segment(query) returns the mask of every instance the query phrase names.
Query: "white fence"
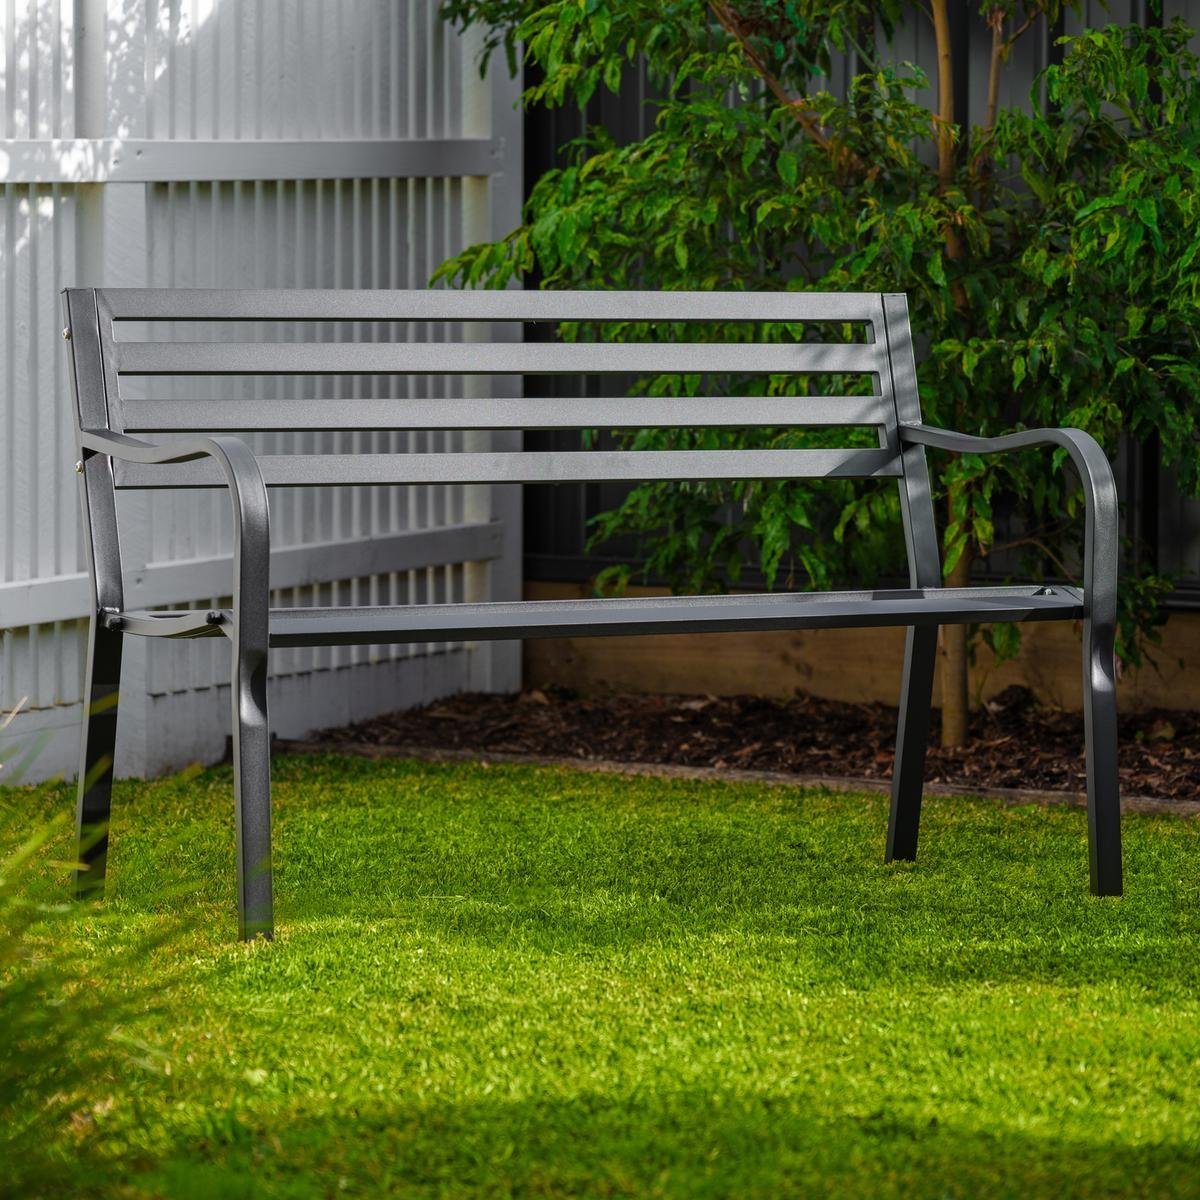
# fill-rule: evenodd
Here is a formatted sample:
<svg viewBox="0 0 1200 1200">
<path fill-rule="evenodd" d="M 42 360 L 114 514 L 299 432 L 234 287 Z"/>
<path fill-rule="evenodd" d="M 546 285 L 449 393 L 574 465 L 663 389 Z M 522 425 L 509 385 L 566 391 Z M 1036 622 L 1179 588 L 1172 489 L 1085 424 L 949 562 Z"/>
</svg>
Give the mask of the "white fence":
<svg viewBox="0 0 1200 1200">
<path fill-rule="evenodd" d="M 82 628 L 89 600 L 81 547 L 58 293 L 62 286 L 424 287 L 437 263 L 465 243 L 504 232 L 519 221 L 521 149 L 515 82 L 479 79 L 472 46 L 438 19 L 436 0 L 9 0 L 0 6 L 0 440 L 4 470 L 0 493 L 0 706 L 23 705 L 6 734 L 9 779 L 28 757 L 25 779 L 74 771 L 80 713 Z M 520 586 L 519 499 L 510 488 L 339 489 L 303 499 L 282 492 L 272 497 L 274 603 L 398 603 L 515 596 Z M 284 737 L 405 706 L 462 688 L 511 689 L 520 682 L 517 647 L 497 645 L 288 651 L 273 658 L 273 725 Z M 133 639 L 126 652 L 117 772 L 142 775 L 221 756 L 227 733 L 228 649 L 218 642 L 146 646 Z M 139 605 L 215 600 L 228 574 L 229 516 L 224 496 L 133 496 L 122 512 L 128 600 Z M 455 449 L 454 434 L 358 435 L 345 448 L 442 448 Z M 290 449 L 317 435 L 288 434 Z"/>
</svg>

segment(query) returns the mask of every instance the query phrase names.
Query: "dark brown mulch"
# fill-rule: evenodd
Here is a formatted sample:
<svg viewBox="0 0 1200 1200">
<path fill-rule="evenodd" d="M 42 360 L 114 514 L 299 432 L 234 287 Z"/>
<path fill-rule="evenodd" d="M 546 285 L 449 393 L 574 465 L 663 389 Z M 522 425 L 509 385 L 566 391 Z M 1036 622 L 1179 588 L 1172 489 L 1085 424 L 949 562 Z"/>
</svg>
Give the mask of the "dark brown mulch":
<svg viewBox="0 0 1200 1200">
<path fill-rule="evenodd" d="M 883 704 L 849 704 L 800 695 L 785 701 L 743 696 L 725 698 L 627 694 L 584 698 L 562 689 L 531 690 L 516 697 L 467 694 L 324 733 L 321 740 L 364 746 L 403 746 L 554 757 L 758 770 L 856 778 L 890 777 L 898 711 Z M 1012 686 L 971 716 L 972 743 L 961 749 L 936 749 L 938 716 L 926 770 L 927 781 L 986 788 L 1017 788 L 1082 792 L 1085 788 L 1081 714 L 1041 708 L 1026 689 Z M 1200 801 L 1200 714 L 1157 710 L 1121 717 L 1121 783 L 1124 794 L 1169 800 Z"/>
</svg>

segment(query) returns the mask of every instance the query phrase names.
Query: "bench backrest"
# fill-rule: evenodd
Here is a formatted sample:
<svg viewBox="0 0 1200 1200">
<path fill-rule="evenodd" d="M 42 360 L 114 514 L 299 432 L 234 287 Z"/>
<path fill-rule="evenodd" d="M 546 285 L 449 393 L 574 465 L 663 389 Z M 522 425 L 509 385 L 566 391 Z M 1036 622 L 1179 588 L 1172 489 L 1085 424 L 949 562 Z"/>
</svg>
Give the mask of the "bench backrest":
<svg viewBox="0 0 1200 1200">
<path fill-rule="evenodd" d="M 923 449 L 900 447 L 896 425 L 920 420 L 911 334 L 905 297 L 885 294 L 619 292 L 69 289 L 65 292 L 79 426 L 153 435 L 214 432 L 665 428 L 670 427 L 875 427 L 878 445 L 815 449 L 596 450 L 569 453 L 510 451 L 259 455 L 267 486 L 821 478 L 895 477 L 899 483 L 913 585 L 933 586 L 941 577 Z M 852 375 L 871 381 L 854 395 L 702 395 L 547 397 L 412 396 L 344 398 L 336 377 L 358 376 L 659 375 Z M 490 323 L 607 323 L 672 331 L 676 341 L 479 341 Z M 260 388 L 240 396 L 206 399 L 164 398 L 163 377 L 262 377 L 315 377 L 331 394 L 266 398 Z M 222 477 L 209 460 L 162 467 L 120 463 L 104 467 L 99 485 L 113 489 L 217 487 Z M 213 323 L 236 323 L 260 339 L 264 323 L 289 324 L 274 340 L 157 340 L 156 322 L 171 322 L 171 339 Z M 864 330 L 864 340 L 814 343 L 796 330 L 834 324 Z M 685 330 L 696 322 L 738 327 L 730 341 L 688 341 Z M 797 341 L 746 342 L 747 327 L 786 327 Z M 400 340 L 397 329 L 425 330 L 445 322 L 454 340 Z M 110 503 L 91 504 L 91 537 L 105 539 Z M 367 325 L 369 340 L 341 340 Z M 91 478 L 86 492 L 101 501 Z"/>
</svg>

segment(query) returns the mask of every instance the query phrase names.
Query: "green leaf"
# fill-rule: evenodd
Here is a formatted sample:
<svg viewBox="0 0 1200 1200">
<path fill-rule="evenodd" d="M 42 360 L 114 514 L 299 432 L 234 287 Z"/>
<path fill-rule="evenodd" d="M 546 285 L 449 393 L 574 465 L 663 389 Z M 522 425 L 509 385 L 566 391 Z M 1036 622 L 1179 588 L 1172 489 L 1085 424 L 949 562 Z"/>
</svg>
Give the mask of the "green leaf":
<svg viewBox="0 0 1200 1200">
<path fill-rule="evenodd" d="M 569 211 L 564 212 L 556 230 L 555 241 L 558 257 L 562 264 L 569 266 L 574 263 L 581 247 L 581 242 L 578 236 L 578 222 L 573 212 Z"/>
<path fill-rule="evenodd" d="M 622 64 L 620 58 L 614 57 L 605 62 L 603 76 L 605 84 L 614 95 L 620 94 L 622 79 Z"/>
<path fill-rule="evenodd" d="M 945 546 L 943 569 L 944 576 L 948 578 L 960 560 L 967 546 L 968 538 L 963 534 L 947 542 Z"/>
<path fill-rule="evenodd" d="M 989 627 L 989 642 L 998 664 L 1013 659 L 1018 655 L 1021 644 L 1021 630 L 1019 624 L 1012 622 L 999 622 Z"/>
<path fill-rule="evenodd" d="M 1023 383 L 1026 376 L 1026 362 L 1023 356 L 1019 354 L 1014 354 L 1012 360 L 1012 378 L 1014 391 L 1018 391 Z"/>
<path fill-rule="evenodd" d="M 590 21 L 590 31 L 597 44 L 603 46 L 607 39 L 611 26 L 611 13 L 605 7 L 599 7 L 592 13 Z"/>
<path fill-rule="evenodd" d="M 756 165 L 764 145 L 764 140 L 760 137 L 753 137 L 748 139 L 743 147 L 741 158 L 741 168 L 743 172 L 751 172 Z"/>
</svg>

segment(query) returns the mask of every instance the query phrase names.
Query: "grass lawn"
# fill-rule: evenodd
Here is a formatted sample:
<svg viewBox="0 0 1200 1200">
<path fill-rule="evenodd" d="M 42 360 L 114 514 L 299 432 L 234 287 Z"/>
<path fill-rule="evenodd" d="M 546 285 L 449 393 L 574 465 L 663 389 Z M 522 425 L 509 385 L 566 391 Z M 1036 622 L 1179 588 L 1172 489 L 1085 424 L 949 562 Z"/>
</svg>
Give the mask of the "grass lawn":
<svg viewBox="0 0 1200 1200">
<path fill-rule="evenodd" d="M 52 1194 L 190 1198 L 369 1196 L 1200 1196 L 1200 824 L 1175 818 L 1126 818 L 1127 898 L 1100 902 L 1087 895 L 1085 820 L 1080 812 L 939 799 L 928 801 L 919 865 L 883 866 L 884 800 L 766 786 L 601 776 L 554 769 L 420 764 L 317 757 L 276 762 L 277 941 L 247 946 L 234 942 L 231 776 L 227 768 L 117 788 L 108 900 L 68 927 L 95 987 L 154 1001 L 114 1039 L 96 1029 L 99 1066 L 41 1149 L 60 1177 Z M 72 804 L 65 786 L 4 792 L 6 851 L 33 824 Z M 30 887 L 60 887 L 62 867 L 43 862 Z M 165 931 L 169 938 L 131 960 L 130 948 Z"/>
</svg>

